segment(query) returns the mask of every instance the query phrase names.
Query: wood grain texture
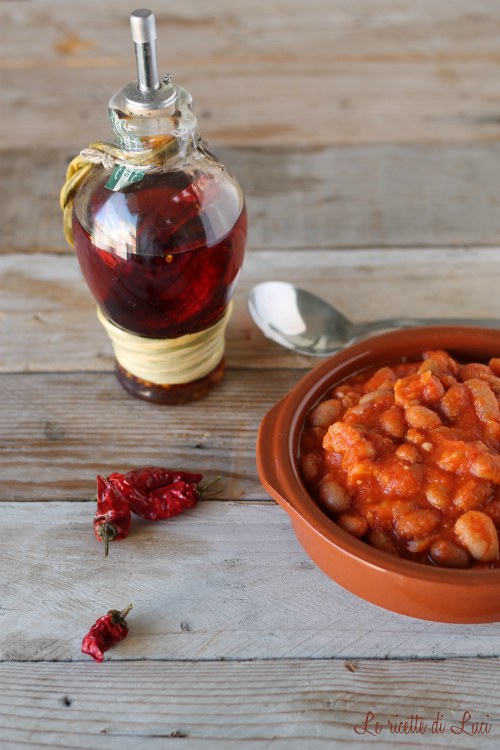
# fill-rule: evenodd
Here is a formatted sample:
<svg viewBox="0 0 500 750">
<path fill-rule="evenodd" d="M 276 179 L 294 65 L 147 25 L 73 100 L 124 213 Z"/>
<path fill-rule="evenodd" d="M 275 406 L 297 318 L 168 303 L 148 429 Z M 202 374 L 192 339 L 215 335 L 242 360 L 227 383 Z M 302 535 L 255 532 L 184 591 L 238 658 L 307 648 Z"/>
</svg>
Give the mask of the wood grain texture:
<svg viewBox="0 0 500 750">
<path fill-rule="evenodd" d="M 299 147 L 217 147 L 217 153 L 236 175 L 246 196 L 249 218 L 249 248 L 286 249 L 368 247 L 490 245 L 500 245 L 500 200 L 498 186 L 500 167 L 500 143 L 395 146 L 307 147 L 307 139 Z M 34 148 L 0 151 L 0 253 L 15 251 L 73 252 L 63 237 L 61 213 L 58 198 L 68 163 L 80 149 L 89 144 L 82 140 L 75 148 Z"/>
<path fill-rule="evenodd" d="M 293 387 L 303 374 L 299 369 L 278 371 L 270 378 L 267 371 L 251 370 L 234 370 L 227 373 L 219 387 L 201 401 L 169 408 L 147 403 L 133 398 L 124 391 L 112 373 L 20 374 L 0 376 L 1 408 L 0 424 L 1 438 L 0 462 L 2 478 L 0 500 L 85 500 L 95 495 L 95 475 L 154 465 L 175 467 L 202 473 L 209 479 L 222 473 L 224 480 L 216 491 L 219 499 L 269 499 L 258 478 L 255 459 L 255 446 L 258 427 L 265 413 Z"/>
<path fill-rule="evenodd" d="M 215 0 L 201 9 L 194 0 L 158 0 L 155 6 L 158 24 L 161 71 L 170 73 L 194 95 L 204 137 L 224 145 L 340 144 L 496 141 L 500 135 L 498 108 L 500 85 L 498 77 L 500 12 L 494 0 L 484 0 L 472 8 L 470 1 L 434 3 L 430 0 L 407 2 L 367 0 L 352 7 L 341 0 L 315 0 L 306 6 L 298 0 L 287 3 L 285 12 L 279 0 L 254 2 Z M 108 132 L 106 108 L 110 96 L 135 76 L 128 17 L 134 2 L 94 2 L 90 18 L 87 2 L 39 3 L 1 2 L 2 58 L 0 68 L 3 97 L 8 104 L 2 118 L 0 140 L 3 148 L 45 146 L 52 143 L 80 148 Z"/>
<path fill-rule="evenodd" d="M 498 53 L 498 33 L 500 29 L 500 10 L 495 0 L 443 0 L 438 4 L 430 0 L 358 0 L 355 6 L 338 0 L 311 0 L 307 7 L 299 0 L 287 0 L 286 7 L 278 0 L 242 0 L 237 5 L 231 0 L 212 0 L 201 4 L 196 0 L 155 0 L 155 13 L 160 57 L 171 63 L 179 58 L 194 65 L 201 60 L 220 59 L 227 61 L 267 57 L 276 62 L 293 58 L 302 61 L 312 60 L 419 61 L 496 61 Z M 3 0 L 0 9 L 2 25 L 2 64 L 21 67 L 26 66 L 29 57 L 57 66 L 113 65 L 129 58 L 131 45 L 128 15 L 135 7 L 134 0 L 101 0 L 97 2 L 90 0 L 40 0 L 35 4 L 22 4 L 16 0 Z M 89 25 L 89 15 L 101 22 L 95 29 Z M 42 26 L 45 34 L 37 33 Z M 161 49 L 162 42 L 169 47 Z"/>
<path fill-rule="evenodd" d="M 397 747 L 406 750 L 416 747 L 491 750 L 498 747 L 500 731 L 498 664 L 495 660 L 477 660 L 435 663 L 386 663 L 363 661 L 348 666 L 338 661 L 302 661 L 202 664 L 182 663 L 158 664 L 88 664 L 0 665 L 0 692 L 4 709 L 0 721 L 4 748 L 47 747 L 110 750 L 137 748 L 153 750 L 160 748 L 211 750 L 290 748 L 294 750 L 317 750 Z M 391 734 L 387 723 L 417 713 L 429 726 L 424 736 Z M 474 721 L 489 721 L 491 728 L 489 735 L 470 737 L 452 734 L 451 727 L 461 726 L 464 709 L 470 711 Z M 370 710 L 384 727 L 378 737 L 356 734 L 353 727 L 361 725 Z M 431 728 L 439 710 L 447 729 L 443 734 L 431 735 Z"/>
<path fill-rule="evenodd" d="M 426 622 L 387 612 L 356 597 L 333 582 L 312 563 L 298 543 L 286 513 L 275 504 L 230 503 L 202 500 L 196 508 L 165 522 L 148 522 L 134 516 L 130 535 L 125 541 L 112 544 L 108 560 L 103 557 L 103 546 L 93 535 L 94 503 L 0 503 L 2 578 L 2 599 L 0 639 L 0 659 L 14 661 L 89 661 L 80 651 L 82 638 L 94 621 L 111 608 L 120 608 L 133 601 L 135 606 L 129 617 L 130 637 L 105 654 L 110 661 L 314 658 L 378 659 L 500 656 L 500 624 L 454 625 Z"/>
<path fill-rule="evenodd" d="M 239 285 L 235 295 L 235 309 L 228 328 L 226 357 L 229 368 L 260 369 L 290 368 L 307 370 L 317 363 L 317 359 L 294 354 L 266 339 L 250 319 L 246 306 L 247 295 L 254 284 L 273 278 L 293 282 L 321 296 L 336 306 L 351 319 L 359 322 L 401 316 L 431 317 L 435 316 L 500 317 L 500 300 L 497 291 L 500 268 L 500 251 L 495 248 L 440 250 L 374 250 L 339 251 L 248 251 Z M 0 372 L 75 371 L 111 371 L 114 366 L 111 344 L 96 316 L 95 304 L 81 275 L 75 256 L 13 254 L 0 256 L 0 329 L 2 334 L 0 348 Z"/>
<path fill-rule="evenodd" d="M 445 65 L 406 63 L 303 64 L 299 63 L 207 64 L 200 62 L 204 73 L 200 77 L 200 66 L 176 65 L 174 79 L 190 92 L 195 99 L 201 133 L 213 145 L 345 145 L 471 142 L 495 142 L 500 137 L 498 63 L 450 63 Z M 56 143 L 79 150 L 95 140 L 108 137 L 107 105 L 112 95 L 134 77 L 132 54 L 130 65 L 103 70 L 96 68 L 57 69 L 57 76 L 47 75 L 47 69 L 37 66 L 27 70 L 0 71 L 0 87 L 11 104 L 0 122 L 0 136 L 4 148 L 25 148 Z M 29 88 L 31 97 L 19 97 L 18 92 Z M 37 112 L 37 128 L 32 125 L 32 110 Z M 289 93 L 293 80 L 293 96 Z M 314 111 L 313 120 L 307 115 Z"/>
<path fill-rule="evenodd" d="M 353 5 L 340 0 L 238 0 L 156 0 L 161 69 L 193 93 L 201 130 L 240 179 L 250 211 L 249 248 L 228 337 L 228 373 L 223 385 L 200 404 L 166 410 L 130 399 L 114 380 L 110 344 L 96 320 L 94 304 L 63 237 L 57 198 L 67 163 L 80 148 L 110 132 L 106 112 L 109 97 L 135 75 L 128 16 L 136 1 L 0 2 L 0 86 L 4 105 L 0 127 L 0 249 L 2 350 L 0 356 L 2 498 L 41 501 L 0 503 L 0 696 L 0 744 L 3 750 L 46 748 L 180 750 L 323 750 L 367 747 L 497 749 L 500 735 L 498 660 L 499 652 L 499 624 L 466 626 L 427 623 L 391 614 L 358 599 L 329 580 L 303 553 L 284 511 L 269 500 L 258 479 L 254 456 L 256 432 L 263 413 L 293 386 L 313 361 L 290 354 L 263 338 L 247 317 L 245 301 L 250 286 L 268 277 L 288 279 L 324 296 L 356 320 L 401 314 L 498 316 L 500 117 L 500 10 L 496 0 L 359 0 Z M 93 502 L 74 502 L 93 495 L 96 472 L 167 463 L 225 478 L 196 509 L 157 525 L 135 518 L 130 538 L 112 547 L 108 561 L 92 532 Z M 122 606 L 133 599 L 130 637 L 108 653 L 106 663 L 97 666 L 79 651 L 84 632 L 111 606 Z M 444 735 L 390 735 L 386 720 L 418 713 L 431 723 L 439 710 L 449 730 Z M 451 735 L 449 726 L 459 725 L 466 709 L 475 720 L 493 723 L 489 736 Z M 357 736 L 354 731 L 370 709 L 386 727 L 379 737 Z M 444 657 L 467 657 L 435 663 L 396 660 Z"/>
</svg>

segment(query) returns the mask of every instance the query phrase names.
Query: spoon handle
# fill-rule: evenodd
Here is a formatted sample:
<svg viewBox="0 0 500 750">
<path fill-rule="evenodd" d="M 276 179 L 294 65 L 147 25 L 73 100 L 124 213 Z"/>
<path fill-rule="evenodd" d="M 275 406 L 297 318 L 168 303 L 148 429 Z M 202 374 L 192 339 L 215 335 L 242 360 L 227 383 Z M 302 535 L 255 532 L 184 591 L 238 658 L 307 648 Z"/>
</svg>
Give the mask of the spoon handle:
<svg viewBox="0 0 500 750">
<path fill-rule="evenodd" d="M 382 320 L 356 325 L 356 335 L 361 335 L 376 330 L 389 329 L 408 328 L 422 326 L 453 325 L 486 327 L 489 328 L 500 329 L 500 319 L 458 318 L 430 318 L 422 319 L 414 318 L 402 319 L 392 319 Z"/>
</svg>

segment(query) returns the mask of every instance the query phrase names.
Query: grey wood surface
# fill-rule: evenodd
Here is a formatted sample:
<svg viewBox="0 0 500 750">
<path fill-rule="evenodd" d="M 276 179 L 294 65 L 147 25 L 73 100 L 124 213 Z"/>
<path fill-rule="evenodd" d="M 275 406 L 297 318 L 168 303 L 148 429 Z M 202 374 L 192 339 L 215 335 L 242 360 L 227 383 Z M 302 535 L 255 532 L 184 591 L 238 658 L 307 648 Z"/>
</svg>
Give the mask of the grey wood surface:
<svg viewBox="0 0 500 750">
<path fill-rule="evenodd" d="M 310 146 L 299 143 L 293 146 L 217 147 L 217 153 L 230 167 L 240 182 L 246 197 L 249 219 L 249 248 L 288 249 L 371 247 L 426 247 L 500 244 L 500 199 L 498 189 L 498 175 L 500 171 L 500 143 L 488 143 L 337 146 Z M 72 253 L 63 236 L 58 197 L 69 161 L 91 141 L 82 140 L 75 148 L 40 147 L 0 151 L 0 253 L 41 251 Z M 109 125 L 103 135 L 109 136 Z"/>
<path fill-rule="evenodd" d="M 500 739 L 498 661 L 474 659 L 436 662 L 388 662 L 328 660 L 296 660 L 212 663 L 172 662 L 105 664 L 0 664 L 0 692 L 3 708 L 0 720 L 3 748 L 47 747 L 104 750 L 148 749 L 204 750 L 208 748 L 264 750 L 328 750 L 348 747 L 357 750 L 368 747 L 426 748 L 497 749 Z M 387 721 L 394 723 L 414 714 L 427 724 L 426 734 L 392 735 Z M 453 734 L 452 727 L 461 729 L 465 705 L 471 717 L 466 727 L 480 720 L 491 722 L 488 735 Z M 362 727 L 369 711 L 382 726 L 379 736 L 357 735 L 353 727 Z M 441 734 L 432 734 L 432 724 L 439 713 L 446 730 Z"/>
<path fill-rule="evenodd" d="M 0 640 L 0 659 L 11 661 L 89 661 L 89 656 L 80 653 L 82 638 L 96 619 L 111 608 L 122 608 L 133 601 L 135 606 L 129 616 L 130 636 L 105 654 L 110 661 L 326 658 L 343 659 L 431 659 L 447 657 L 500 657 L 500 624 L 454 625 L 421 621 L 388 612 L 358 598 L 338 586 L 310 561 L 297 540 L 284 510 L 273 503 L 221 502 L 216 498 L 200 502 L 195 509 L 164 522 L 149 522 L 133 516 L 130 536 L 125 541 L 112 543 L 108 559 L 104 558 L 103 544 L 95 538 L 92 525 L 96 503 L 0 503 L 0 522 L 3 530 L 0 545 L 4 580 Z"/>
<path fill-rule="evenodd" d="M 235 309 L 228 327 L 226 357 L 230 369 L 310 369 L 318 360 L 295 354 L 268 340 L 252 322 L 247 310 L 247 296 L 253 285 L 271 278 L 289 281 L 320 295 L 352 320 L 360 322 L 393 317 L 500 317 L 500 298 L 497 293 L 500 270 L 500 253 L 498 248 L 472 248 L 436 249 L 408 248 L 404 250 L 373 248 L 368 250 L 314 250 L 287 252 L 268 250 L 247 250 L 241 278 L 234 297 Z M 109 371 L 114 368 L 111 344 L 96 316 L 96 306 L 83 279 L 75 255 L 35 254 L 17 254 L 0 255 L 0 296 L 2 331 L 0 346 L 0 372 Z"/>
<path fill-rule="evenodd" d="M 282 397 L 314 362 L 282 350 L 257 332 L 246 313 L 246 295 L 253 284 L 270 277 L 294 281 L 329 300 L 355 321 L 397 315 L 500 315 L 499 274 L 500 9 L 496 0 L 310 0 L 204 0 L 155 0 L 161 68 L 193 94 L 201 131 L 236 174 L 246 194 L 250 220 L 249 249 L 227 338 L 228 373 L 221 387 L 199 404 L 165 410 L 129 398 L 114 380 L 110 345 L 95 318 L 95 307 L 62 234 L 58 195 L 68 161 L 91 141 L 110 134 L 106 111 L 109 96 L 135 75 L 127 16 L 136 0 L 1 1 L 0 6 L 0 329 L 0 561 L 0 747 L 10 748 L 192 748 L 196 750 L 324 750 L 331 748 L 497 748 L 499 734 L 498 689 L 499 624 L 464 626 L 422 622 L 385 612 L 343 591 L 314 566 L 302 550 L 283 511 L 271 501 L 258 481 L 254 455 L 256 431 L 265 410 Z M 136 518 L 129 540 L 113 545 L 107 561 L 91 529 L 95 473 L 153 463 L 169 464 L 225 478 L 197 508 L 170 521 L 154 525 Z M 133 599 L 130 635 L 98 666 L 78 651 L 83 635 L 98 616 Z M 431 723 L 439 710 L 449 729 L 442 735 L 390 734 L 386 720 L 418 713 Z M 488 736 L 454 735 L 448 727 L 459 724 L 466 710 L 474 721 L 492 721 Z M 386 726 L 378 737 L 354 734 L 369 710 Z"/>
<path fill-rule="evenodd" d="M 156 0 L 161 64 L 193 93 L 203 136 L 211 140 L 242 182 L 250 210 L 250 246 L 283 248 L 500 244 L 500 215 L 496 177 L 499 171 L 500 85 L 498 78 L 500 11 L 495 0 L 454 0 L 405 2 L 365 0 L 354 5 L 316 0 L 306 6 L 298 0 L 288 0 L 285 13 L 278 0 L 232 3 L 228 0 L 212 0 L 201 7 L 193 0 Z M 110 135 L 106 106 L 111 95 L 135 74 L 127 17 L 135 0 L 37 3 L 6 0 L 0 4 L 0 85 L 6 105 L 0 124 L 0 251 L 41 249 L 67 252 L 56 199 L 70 158 L 94 139 Z"/>
<path fill-rule="evenodd" d="M 1 500 L 85 500 L 95 495 L 95 475 L 155 465 L 201 472 L 209 478 L 222 474 L 224 479 L 217 491 L 222 499 L 269 499 L 256 474 L 255 445 L 258 426 L 265 413 L 292 388 L 304 373 L 296 370 L 277 370 L 270 378 L 268 370 L 234 370 L 227 374 L 221 385 L 201 401 L 172 408 L 148 404 L 132 398 L 124 391 L 112 373 L 52 373 L 0 375 L 1 403 L 1 452 L 2 480 L 0 492 Z"/>
<path fill-rule="evenodd" d="M 154 0 L 158 20 L 161 73 L 169 72 L 194 95 L 205 138 L 224 145 L 319 145 L 479 142 L 499 140 L 500 128 L 497 103 L 500 96 L 498 32 L 500 25 L 500 10 L 495 0 L 440 0 L 404 0 L 364 0 L 353 5 L 339 0 L 288 1 L 284 7 L 279 0 L 238 1 L 214 0 L 201 4 L 193 0 Z M 2 118 L 0 141 L 7 137 L 10 147 L 60 145 L 82 148 L 108 130 L 106 107 L 111 95 L 135 76 L 127 15 L 135 7 L 134 0 L 115 2 L 24 3 L 8 0 L 0 3 L 2 38 L 1 85 L 9 104 Z M 19 93 L 29 89 L 29 97 Z"/>
</svg>

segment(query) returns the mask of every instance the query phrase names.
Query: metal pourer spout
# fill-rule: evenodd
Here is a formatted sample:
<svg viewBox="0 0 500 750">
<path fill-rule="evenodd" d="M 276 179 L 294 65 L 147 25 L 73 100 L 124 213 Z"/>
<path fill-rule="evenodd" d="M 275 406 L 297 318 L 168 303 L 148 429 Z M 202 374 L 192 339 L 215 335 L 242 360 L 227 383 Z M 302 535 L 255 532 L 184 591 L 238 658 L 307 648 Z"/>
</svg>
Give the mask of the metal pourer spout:
<svg viewBox="0 0 500 750">
<path fill-rule="evenodd" d="M 139 9 L 132 12 L 130 18 L 132 32 L 132 36 L 135 46 L 138 77 L 138 90 L 145 93 L 151 93 L 160 89 L 156 47 L 156 40 L 157 36 L 154 13 L 150 10 L 146 9 Z"/>
<path fill-rule="evenodd" d="M 130 19 L 133 39 L 135 46 L 138 80 L 129 83 L 117 94 L 122 97 L 122 105 L 111 99 L 110 108 L 125 106 L 129 114 L 139 115 L 141 117 L 155 117 L 158 110 L 164 110 L 163 114 L 170 116 L 175 110 L 177 95 L 177 87 L 171 83 L 170 76 L 165 76 L 161 82 L 159 79 L 156 46 L 157 35 L 154 15 L 152 11 L 147 9 L 138 9 L 131 13 Z"/>
</svg>

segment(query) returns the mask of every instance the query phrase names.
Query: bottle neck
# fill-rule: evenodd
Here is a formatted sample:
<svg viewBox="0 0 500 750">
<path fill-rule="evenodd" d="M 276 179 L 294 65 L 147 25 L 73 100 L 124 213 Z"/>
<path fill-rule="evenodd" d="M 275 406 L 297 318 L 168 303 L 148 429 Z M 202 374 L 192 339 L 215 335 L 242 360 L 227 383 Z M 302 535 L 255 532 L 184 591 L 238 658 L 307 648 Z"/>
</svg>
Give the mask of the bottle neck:
<svg viewBox="0 0 500 750">
<path fill-rule="evenodd" d="M 199 136 L 196 118 L 192 110 L 192 96 L 185 90 L 176 85 L 176 98 L 174 103 L 167 108 L 136 112 L 130 110 L 120 91 L 111 99 L 108 111 L 116 144 L 127 154 L 134 155 L 134 162 L 142 152 L 147 162 L 151 163 L 152 157 L 159 168 L 171 169 L 181 167 L 189 157 L 202 158 L 202 154 L 198 154 L 198 146 Z"/>
</svg>

